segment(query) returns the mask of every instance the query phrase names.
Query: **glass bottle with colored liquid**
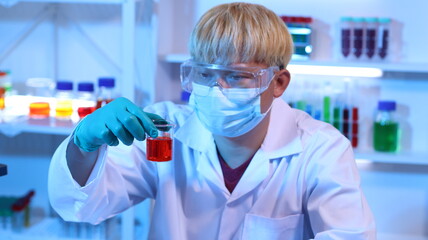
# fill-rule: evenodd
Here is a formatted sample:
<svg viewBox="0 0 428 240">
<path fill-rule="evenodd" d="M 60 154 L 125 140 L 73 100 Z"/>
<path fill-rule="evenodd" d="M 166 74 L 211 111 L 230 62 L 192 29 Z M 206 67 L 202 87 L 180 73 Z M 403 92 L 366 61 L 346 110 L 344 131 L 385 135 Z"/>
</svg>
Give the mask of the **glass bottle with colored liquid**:
<svg viewBox="0 0 428 240">
<path fill-rule="evenodd" d="M 399 124 L 395 118 L 396 102 L 394 101 L 378 101 L 378 109 L 376 115 L 374 124 L 373 137 L 373 144 L 375 151 L 388 152 L 394 152 L 398 151 L 399 147 Z"/>
<path fill-rule="evenodd" d="M 366 27 L 365 30 L 365 55 L 368 59 L 372 59 L 374 57 L 376 50 L 377 29 L 377 18 L 373 17 L 368 17 L 370 18 L 365 18 Z"/>
<path fill-rule="evenodd" d="M 115 78 L 109 77 L 102 77 L 98 79 L 98 85 L 99 89 L 98 91 L 96 108 L 98 109 L 112 101 L 114 98 L 114 96 Z"/>
<path fill-rule="evenodd" d="M 57 81 L 56 86 L 56 92 L 55 96 L 56 100 L 55 114 L 55 118 L 61 120 L 70 120 L 73 113 L 73 101 L 72 99 L 74 98 L 73 93 L 73 82 L 69 81 Z"/>
<path fill-rule="evenodd" d="M 157 119 L 152 121 L 156 127 L 158 131 L 158 136 L 155 138 L 147 137 L 146 144 L 146 152 L 147 160 L 158 162 L 164 162 L 172 160 L 173 152 L 173 135 L 175 124 L 170 121 L 161 119 Z"/>
<path fill-rule="evenodd" d="M 388 54 L 389 43 L 390 37 L 390 29 L 391 19 L 389 18 L 379 18 L 378 21 L 378 25 L 377 46 L 377 53 L 379 57 L 383 60 L 387 58 Z"/>
<path fill-rule="evenodd" d="M 82 118 L 95 111 L 96 103 L 94 92 L 94 84 L 91 82 L 80 82 L 79 84 L 78 82 L 77 104 L 77 111 L 80 118 Z"/>
<path fill-rule="evenodd" d="M 364 34 L 364 26 L 365 26 L 364 22 L 364 18 L 360 17 L 357 17 L 353 18 L 353 32 L 352 36 L 353 36 L 352 46 L 352 50 L 353 56 L 357 59 L 358 59 L 362 56 L 363 52 L 364 45 L 364 41 L 363 41 L 365 37 Z"/>
<path fill-rule="evenodd" d="M 341 53 L 344 58 L 348 58 L 350 55 L 352 47 L 351 48 L 352 32 L 353 28 L 352 27 L 352 18 L 350 17 L 341 17 L 340 21 L 341 23 L 341 30 L 340 28 L 341 34 L 340 32 L 341 38 Z"/>
</svg>

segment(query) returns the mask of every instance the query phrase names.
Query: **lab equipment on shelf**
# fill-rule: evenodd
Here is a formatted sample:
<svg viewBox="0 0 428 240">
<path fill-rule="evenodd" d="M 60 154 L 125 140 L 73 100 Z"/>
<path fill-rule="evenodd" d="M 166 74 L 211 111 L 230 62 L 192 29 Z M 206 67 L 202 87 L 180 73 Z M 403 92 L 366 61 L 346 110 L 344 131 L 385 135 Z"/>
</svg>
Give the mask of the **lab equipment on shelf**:
<svg viewBox="0 0 428 240">
<path fill-rule="evenodd" d="M 323 121 L 332 125 L 346 137 L 350 140 L 352 147 L 357 148 L 359 144 L 359 120 L 359 108 L 356 102 L 357 96 L 353 93 L 358 90 L 357 83 L 350 78 L 340 79 L 342 81 L 333 81 L 327 80 L 323 82 L 317 81 L 310 84 L 309 82 L 315 80 L 300 76 L 298 80 L 291 84 L 284 95 L 286 102 L 288 102 L 291 107 L 304 111 L 315 119 Z"/>
<path fill-rule="evenodd" d="M 34 190 L 30 190 L 28 193 L 21 197 L 0 197 L 0 216 L 1 224 L 0 229 L 8 231 L 21 232 L 25 228 L 30 227 L 30 204 L 32 198 L 35 194 Z"/>
<path fill-rule="evenodd" d="M 341 58 L 349 60 L 368 61 L 382 61 L 386 60 L 389 53 L 390 32 L 391 24 L 391 19 L 383 17 L 351 17 L 345 16 L 340 18 L 340 54 Z"/>
<path fill-rule="evenodd" d="M 390 29 L 391 19 L 389 18 L 379 18 L 378 21 L 378 28 L 377 47 L 377 51 L 378 55 L 381 59 L 385 59 L 387 58 L 390 38 Z"/>
<path fill-rule="evenodd" d="M 287 26 L 290 33 L 292 37 L 294 44 L 294 52 L 291 59 L 298 60 L 308 60 L 312 52 L 312 45 L 311 41 L 312 29 L 311 25 L 313 20 L 311 17 L 295 16 L 281 16 L 281 18 Z"/>
<path fill-rule="evenodd" d="M 3 110 L 6 106 L 6 97 L 10 95 L 11 94 L 12 86 L 10 74 L 10 71 L 0 71 L 0 110 Z"/>
<path fill-rule="evenodd" d="M 353 18 L 353 25 L 354 23 L 353 30 L 352 53 L 355 58 L 359 59 L 363 53 L 364 32 L 364 18 L 360 17 L 357 17 Z"/>
<path fill-rule="evenodd" d="M 73 90 L 73 82 L 69 81 L 57 81 L 56 88 L 56 92 L 55 96 L 56 100 L 55 115 L 56 119 L 63 120 L 70 120 L 73 113 L 73 97 L 74 99 Z"/>
<path fill-rule="evenodd" d="M 0 110 L 3 110 L 5 107 L 5 88 L 2 86 L 0 86 Z"/>
<path fill-rule="evenodd" d="M 97 101 L 96 108 L 98 109 L 112 101 L 115 97 L 114 89 L 115 87 L 115 78 L 109 77 L 100 77 L 98 80 L 98 87 Z"/>
<path fill-rule="evenodd" d="M 29 105 L 29 117 L 35 119 L 41 119 L 50 117 L 50 103 L 48 102 L 31 102 Z"/>
<path fill-rule="evenodd" d="M 372 59 L 375 55 L 376 48 L 377 26 L 377 18 L 373 17 L 368 17 L 370 18 L 365 18 L 366 27 L 365 28 L 365 48 L 364 46 L 365 52 L 364 51 L 365 56 L 369 59 Z"/>
<path fill-rule="evenodd" d="M 340 32 L 341 38 L 341 53 L 344 58 L 348 58 L 350 56 L 351 50 L 352 28 L 353 30 L 352 23 L 352 18 L 350 17 L 341 17 L 340 21 L 341 23 L 341 28 Z"/>
<path fill-rule="evenodd" d="M 168 161 L 172 160 L 173 148 L 173 133 L 175 125 L 173 122 L 166 120 L 161 119 L 159 120 L 152 120 L 158 130 L 158 136 L 155 138 L 147 137 L 146 143 L 147 155 L 147 159 L 151 161 L 162 162 Z"/>
<path fill-rule="evenodd" d="M 395 115 L 396 105 L 396 101 L 378 101 L 378 107 L 377 112 L 375 118 L 373 129 L 373 146 L 376 151 L 387 152 L 395 152 L 399 150 L 400 135 L 399 132 L 399 124 L 397 120 Z"/>
<path fill-rule="evenodd" d="M 91 114 L 96 108 L 96 101 L 94 93 L 94 83 L 90 82 L 79 82 L 78 85 L 77 101 L 75 101 L 75 102 L 77 106 L 77 112 L 80 118 L 82 118 L 89 114 Z"/>
</svg>

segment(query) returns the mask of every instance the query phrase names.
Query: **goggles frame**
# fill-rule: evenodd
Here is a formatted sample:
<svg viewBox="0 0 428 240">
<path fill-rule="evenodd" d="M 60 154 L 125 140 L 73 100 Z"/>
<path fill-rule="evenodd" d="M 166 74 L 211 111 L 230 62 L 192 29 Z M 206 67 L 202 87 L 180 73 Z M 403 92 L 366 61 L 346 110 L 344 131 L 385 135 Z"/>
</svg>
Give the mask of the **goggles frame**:
<svg viewBox="0 0 428 240">
<path fill-rule="evenodd" d="M 252 88 L 258 89 L 259 94 L 266 90 L 279 68 L 278 66 L 272 66 L 267 68 L 257 67 L 227 66 L 214 64 L 199 63 L 191 60 L 187 60 L 180 65 L 180 76 L 182 89 L 187 92 L 191 93 L 193 89 L 192 83 L 204 85 L 210 87 L 218 86 L 221 90 L 229 88 L 245 89 Z M 208 74 L 215 75 L 214 78 Z M 225 87 L 224 84 L 228 84 Z"/>
</svg>

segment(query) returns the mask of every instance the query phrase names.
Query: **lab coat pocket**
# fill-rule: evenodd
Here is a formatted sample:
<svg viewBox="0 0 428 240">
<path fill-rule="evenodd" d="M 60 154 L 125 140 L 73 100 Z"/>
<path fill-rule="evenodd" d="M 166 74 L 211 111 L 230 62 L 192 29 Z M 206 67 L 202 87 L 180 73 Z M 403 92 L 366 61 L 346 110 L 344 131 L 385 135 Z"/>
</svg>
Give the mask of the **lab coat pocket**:
<svg viewBox="0 0 428 240">
<path fill-rule="evenodd" d="M 242 239 L 248 240 L 255 239 L 259 240 L 262 239 L 270 239 L 268 240 L 280 239 L 295 240 L 302 239 L 303 229 L 303 214 L 290 215 L 285 217 L 279 218 L 269 218 L 252 214 L 247 214 L 245 218 L 244 227 L 243 232 Z"/>
</svg>

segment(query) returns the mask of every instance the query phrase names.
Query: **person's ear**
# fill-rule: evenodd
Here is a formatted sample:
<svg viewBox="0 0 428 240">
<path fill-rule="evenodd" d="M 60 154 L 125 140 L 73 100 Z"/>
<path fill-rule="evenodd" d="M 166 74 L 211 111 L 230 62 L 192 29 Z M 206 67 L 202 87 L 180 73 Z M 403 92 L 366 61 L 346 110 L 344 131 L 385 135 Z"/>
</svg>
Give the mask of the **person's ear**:
<svg viewBox="0 0 428 240">
<path fill-rule="evenodd" d="M 276 73 L 279 76 L 273 81 L 275 81 L 273 93 L 275 98 L 276 98 L 280 97 L 287 88 L 289 84 L 291 77 L 289 71 L 285 69 L 281 69 L 280 71 Z"/>
</svg>

